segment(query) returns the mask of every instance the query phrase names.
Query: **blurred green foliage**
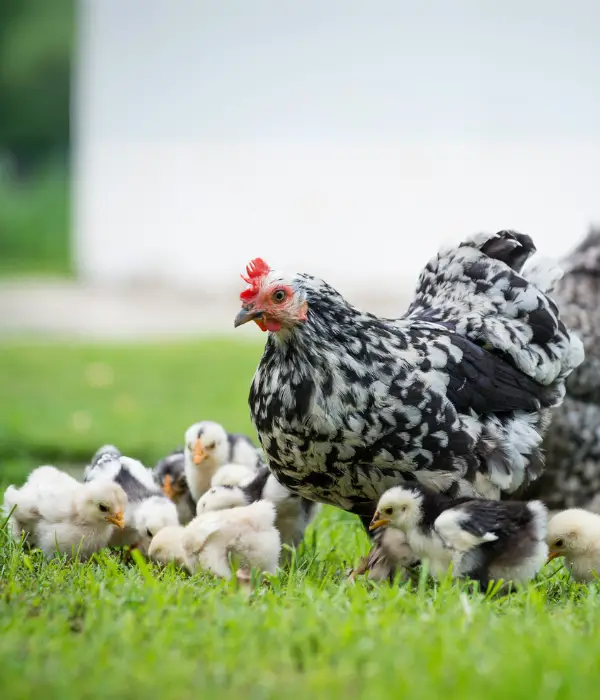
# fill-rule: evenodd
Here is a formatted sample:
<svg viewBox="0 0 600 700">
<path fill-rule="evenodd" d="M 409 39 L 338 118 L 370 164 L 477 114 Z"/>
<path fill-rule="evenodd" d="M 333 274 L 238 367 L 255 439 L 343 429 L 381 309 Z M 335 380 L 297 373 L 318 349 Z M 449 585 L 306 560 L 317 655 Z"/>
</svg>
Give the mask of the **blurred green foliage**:
<svg viewBox="0 0 600 700">
<path fill-rule="evenodd" d="M 75 5 L 74 0 L 1 0 L 0 5 L 0 152 L 15 169 L 17 174 L 28 174 L 49 158 L 66 157 L 69 143 L 69 105 L 72 52 L 74 41 L 74 23 Z"/>
<path fill-rule="evenodd" d="M 7 174 L 0 174 L 0 274 L 12 276 L 25 273 L 66 274 L 70 272 L 69 227 L 69 185 L 68 172 L 64 166 L 50 163 L 37 169 L 26 183 L 16 181 Z"/>
<path fill-rule="evenodd" d="M 71 69 L 75 32 L 75 0 L 0 0 L 0 274 L 43 273 L 64 273 L 70 270 L 69 241 L 69 190 L 68 167 Z"/>
</svg>

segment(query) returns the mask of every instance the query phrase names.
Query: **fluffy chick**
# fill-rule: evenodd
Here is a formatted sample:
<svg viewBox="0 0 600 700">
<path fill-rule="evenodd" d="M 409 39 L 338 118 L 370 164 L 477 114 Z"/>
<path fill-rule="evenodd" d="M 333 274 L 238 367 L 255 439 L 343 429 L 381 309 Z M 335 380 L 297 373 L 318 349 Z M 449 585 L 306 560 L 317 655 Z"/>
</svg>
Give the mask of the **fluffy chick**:
<svg viewBox="0 0 600 700">
<path fill-rule="evenodd" d="M 558 513 L 549 521 L 547 540 L 550 552 L 549 560 L 563 555 L 567 566 L 576 580 L 586 582 L 595 580 L 600 574 L 600 515 L 581 509 L 570 509 Z"/>
<path fill-rule="evenodd" d="M 67 474 L 48 465 L 35 470 L 20 489 L 13 486 L 8 487 L 4 496 L 4 512 L 7 517 L 10 513 L 9 526 L 14 537 L 26 536 L 29 543 L 41 549 L 47 558 L 57 553 L 71 556 L 78 554 L 82 559 L 107 546 L 116 527 L 123 528 L 127 497 L 122 488 L 116 484 L 107 482 L 80 483 Z"/>
<path fill-rule="evenodd" d="M 126 492 L 130 500 L 137 500 L 150 494 L 157 495 L 160 490 L 154 478 L 152 471 L 147 468 L 138 460 L 123 455 L 113 446 L 104 446 L 97 451 L 89 466 L 84 470 L 84 481 L 92 481 L 98 479 L 110 480 L 119 484 Z"/>
<path fill-rule="evenodd" d="M 218 469 L 224 465 L 233 463 L 244 465 L 251 469 L 256 470 L 263 461 L 261 453 L 247 436 L 239 434 L 229 434 L 222 425 L 211 421 L 204 421 L 190 426 L 185 433 L 185 472 L 189 488 L 193 497 L 196 502 L 210 487 L 212 479 Z"/>
<path fill-rule="evenodd" d="M 86 471 L 92 468 L 97 464 L 101 457 L 105 455 L 110 455 L 117 458 L 121 457 L 122 455 L 121 451 L 115 446 L 111 444 L 105 444 L 98 449 L 92 458 L 90 465 L 86 469 Z"/>
<path fill-rule="evenodd" d="M 170 500 L 163 496 L 155 496 L 142 500 L 136 507 L 134 513 L 134 522 L 136 533 L 136 545 L 143 554 L 147 554 L 151 542 L 156 535 L 165 528 L 179 526 L 179 522 L 176 505 Z"/>
<path fill-rule="evenodd" d="M 252 480 L 256 474 L 256 470 L 245 465 L 231 463 L 221 466 L 214 475 L 211 480 L 211 487 L 226 486 L 242 486 Z"/>
<path fill-rule="evenodd" d="M 182 545 L 182 540 L 185 528 L 181 526 L 168 526 L 161 529 L 153 538 L 148 549 L 148 557 L 153 561 L 160 564 L 166 564 L 174 562 L 181 566 L 186 566 L 185 556 Z"/>
<path fill-rule="evenodd" d="M 350 574 L 350 579 L 354 580 L 357 576 L 367 573 L 369 579 L 377 581 L 387 580 L 391 582 L 399 571 L 404 578 L 413 574 L 419 560 L 410 547 L 405 533 L 400 530 L 390 527 L 380 529 L 376 533 L 376 542 L 369 553 Z"/>
<path fill-rule="evenodd" d="M 274 524 L 275 520 L 275 509 L 272 503 L 265 501 L 258 501 L 249 505 L 225 510 L 208 512 L 196 518 L 185 529 L 181 542 L 185 555 L 188 568 L 193 572 L 199 569 L 207 570 L 217 576 L 227 579 L 231 578 L 229 559 L 230 554 L 239 561 L 239 565 L 244 569 L 257 569 L 263 572 L 274 573 L 277 569 L 281 547 L 280 535 Z"/>
<path fill-rule="evenodd" d="M 115 547 L 124 546 L 137 546 L 145 553 L 153 536 L 163 527 L 179 525 L 179 520 L 175 504 L 161 493 L 149 470 L 140 461 L 124 456 L 117 457 L 113 454 L 105 453 L 91 465 L 85 476 L 86 482 L 107 481 L 119 484 L 127 494 L 128 504 L 125 514 L 125 526 L 123 530 L 113 534 L 110 544 Z"/>
<path fill-rule="evenodd" d="M 382 495 L 371 527 L 392 526 L 405 532 L 409 546 L 419 558 L 428 560 L 432 575 L 439 577 L 446 574 L 449 564 L 453 564 L 453 577 L 468 577 L 479 582 L 481 588 L 486 588 L 491 579 L 524 583 L 532 579 L 547 560 L 547 510 L 541 502 L 533 501 L 528 503 L 464 498 L 453 499 L 420 487 L 395 487 Z"/>
<path fill-rule="evenodd" d="M 280 484 L 264 465 L 258 471 L 252 480 L 240 486 L 227 486 L 213 487 L 200 498 L 197 505 L 197 514 L 200 515 L 206 512 L 223 510 L 228 508 L 244 506 L 259 500 L 267 500 L 275 505 L 276 513 L 275 525 L 279 532 L 283 544 L 298 546 L 302 540 L 306 528 L 318 511 L 319 506 L 315 503 L 296 495 Z"/>
<path fill-rule="evenodd" d="M 180 448 L 159 460 L 153 471 L 154 478 L 160 487 L 164 495 L 169 498 L 176 504 L 179 520 L 182 525 L 189 523 L 195 516 L 196 504 L 188 487 L 185 472 L 185 465 L 184 449 Z"/>
</svg>

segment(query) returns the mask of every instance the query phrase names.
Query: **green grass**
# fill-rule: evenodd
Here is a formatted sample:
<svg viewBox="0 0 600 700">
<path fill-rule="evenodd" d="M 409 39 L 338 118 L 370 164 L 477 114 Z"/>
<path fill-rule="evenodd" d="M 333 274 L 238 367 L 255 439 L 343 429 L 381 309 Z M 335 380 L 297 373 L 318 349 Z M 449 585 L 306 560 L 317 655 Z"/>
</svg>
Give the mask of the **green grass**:
<svg viewBox="0 0 600 700">
<path fill-rule="evenodd" d="M 0 274 L 13 276 L 24 274 L 68 274 L 71 270 L 69 247 L 69 182 L 66 170 L 58 166 L 53 166 L 37 174 L 30 182 L 18 183 L 0 174 Z"/>
<path fill-rule="evenodd" d="M 563 573 L 548 569 L 525 592 L 486 600 L 457 584 L 382 585 L 346 583 L 345 572 L 369 544 L 355 518 L 327 507 L 310 531 L 292 567 L 249 595 L 232 585 L 200 574 L 191 578 L 172 568 L 160 570 L 142 562 L 124 563 L 115 555 L 103 555 L 87 564 L 42 561 L 38 553 L 25 554 L 0 532 L 0 697 L 9 700 L 42 694 L 46 698 L 238 698 L 255 699 L 415 697 L 424 700 L 443 698 L 502 700 L 572 700 L 593 697 L 600 682 L 600 587 L 573 585 Z M 261 348 L 255 345 L 214 341 L 188 345 L 107 347 L 0 345 L 0 481 L 19 481 L 33 465 L 48 461 L 82 465 L 100 442 L 109 440 L 150 462 L 181 441 L 183 429 L 194 420 L 210 416 L 237 430 L 249 430 L 246 392 Z"/>
</svg>

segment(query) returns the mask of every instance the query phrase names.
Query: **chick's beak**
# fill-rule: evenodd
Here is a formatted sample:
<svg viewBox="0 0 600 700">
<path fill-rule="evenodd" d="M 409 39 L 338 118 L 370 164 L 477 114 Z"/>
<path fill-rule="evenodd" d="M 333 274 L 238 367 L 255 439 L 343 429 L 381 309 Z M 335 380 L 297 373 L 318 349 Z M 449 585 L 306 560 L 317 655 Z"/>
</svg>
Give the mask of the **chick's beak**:
<svg viewBox="0 0 600 700">
<path fill-rule="evenodd" d="M 551 551 L 553 552 L 550 552 L 548 557 L 547 562 L 548 563 L 554 559 L 560 556 L 562 556 L 560 552 L 555 551 Z"/>
<path fill-rule="evenodd" d="M 125 527 L 124 516 L 123 512 L 118 512 L 116 515 L 107 517 L 106 520 L 111 523 L 122 529 Z"/>
<path fill-rule="evenodd" d="M 380 513 L 376 510 L 369 527 L 369 531 L 373 531 L 381 527 L 385 527 L 389 525 L 390 521 L 389 519 L 383 518 L 381 517 Z"/>
<path fill-rule="evenodd" d="M 167 474 L 164 479 L 162 488 L 164 495 L 168 498 L 172 500 L 176 494 L 175 495 L 175 490 L 173 486 L 173 480 L 171 475 Z"/>
<path fill-rule="evenodd" d="M 204 449 L 200 440 L 197 440 L 194 447 L 193 460 L 194 464 L 199 465 L 207 456 L 206 452 Z"/>
<path fill-rule="evenodd" d="M 258 321 L 261 319 L 264 312 L 260 310 L 253 307 L 242 307 L 235 318 L 234 323 L 234 327 L 236 328 L 248 322 L 253 320 Z"/>
</svg>

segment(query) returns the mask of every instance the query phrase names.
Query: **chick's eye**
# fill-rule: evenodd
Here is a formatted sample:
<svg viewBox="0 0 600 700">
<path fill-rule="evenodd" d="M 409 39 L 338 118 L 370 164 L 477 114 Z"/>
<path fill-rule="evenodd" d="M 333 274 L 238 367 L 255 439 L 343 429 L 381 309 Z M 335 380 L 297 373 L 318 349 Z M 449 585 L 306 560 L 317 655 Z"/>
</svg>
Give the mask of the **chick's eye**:
<svg viewBox="0 0 600 700">
<path fill-rule="evenodd" d="M 211 443 L 206 445 L 206 449 L 209 450 L 210 450 L 214 449 L 215 445 L 215 442 L 213 442 Z"/>
<path fill-rule="evenodd" d="M 555 542 L 555 546 L 559 548 L 563 546 L 564 544 L 564 540 L 562 539 L 557 539 Z"/>
<path fill-rule="evenodd" d="M 274 302 L 279 303 L 283 302 L 285 300 L 286 296 L 286 292 L 282 289 L 278 289 L 273 293 L 272 297 Z"/>
<path fill-rule="evenodd" d="M 153 536 L 153 535 L 150 529 L 148 529 L 147 528 L 146 533 L 149 538 L 152 538 Z"/>
<path fill-rule="evenodd" d="M 393 514 L 393 509 L 392 507 L 388 507 L 383 510 L 384 515 L 385 515 L 389 516 Z"/>
<path fill-rule="evenodd" d="M 98 507 L 100 511 L 101 512 L 105 513 L 109 511 L 109 509 L 107 505 L 103 504 L 99 504 Z"/>
</svg>

